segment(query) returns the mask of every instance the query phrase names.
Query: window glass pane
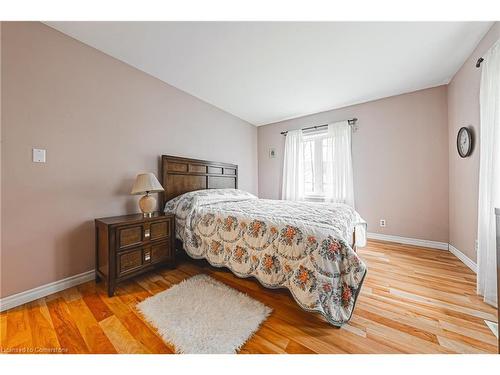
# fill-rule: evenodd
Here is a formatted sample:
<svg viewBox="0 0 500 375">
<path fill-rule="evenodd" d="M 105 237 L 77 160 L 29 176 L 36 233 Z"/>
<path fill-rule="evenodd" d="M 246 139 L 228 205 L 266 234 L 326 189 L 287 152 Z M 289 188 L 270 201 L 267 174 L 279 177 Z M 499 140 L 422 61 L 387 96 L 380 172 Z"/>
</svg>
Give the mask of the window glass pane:
<svg viewBox="0 0 500 375">
<path fill-rule="evenodd" d="M 305 182 L 304 190 L 305 194 L 310 194 L 314 192 L 314 140 L 307 140 L 303 142 L 304 167 L 304 184 Z"/>
</svg>

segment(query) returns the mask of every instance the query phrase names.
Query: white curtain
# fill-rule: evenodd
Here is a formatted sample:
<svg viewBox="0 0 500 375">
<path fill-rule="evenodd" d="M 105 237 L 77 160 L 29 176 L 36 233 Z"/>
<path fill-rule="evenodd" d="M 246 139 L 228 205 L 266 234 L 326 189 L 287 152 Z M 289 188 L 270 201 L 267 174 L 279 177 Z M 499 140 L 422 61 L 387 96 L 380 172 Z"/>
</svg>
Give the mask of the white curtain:
<svg viewBox="0 0 500 375">
<path fill-rule="evenodd" d="M 328 137 L 326 143 L 326 156 L 325 161 L 326 173 L 324 182 L 328 187 L 325 192 L 325 200 L 331 202 L 344 203 L 354 207 L 354 195 L 353 172 L 352 161 L 351 142 L 352 138 L 351 127 L 347 121 L 342 121 L 328 125 Z"/>
<path fill-rule="evenodd" d="M 303 148 L 302 144 L 303 140 L 302 135 L 302 130 L 292 130 L 287 132 L 285 146 L 283 176 L 282 193 L 282 199 L 293 200 L 304 200 L 304 171 L 303 164 L 304 160 L 303 155 Z"/>
<path fill-rule="evenodd" d="M 500 40 L 483 56 L 480 96 L 480 115 L 481 119 L 480 134 L 480 162 L 479 185 L 478 222 L 478 261 L 477 292 L 484 297 L 484 301 L 493 305 L 497 305 L 496 250 L 495 207 L 500 207 Z"/>
</svg>

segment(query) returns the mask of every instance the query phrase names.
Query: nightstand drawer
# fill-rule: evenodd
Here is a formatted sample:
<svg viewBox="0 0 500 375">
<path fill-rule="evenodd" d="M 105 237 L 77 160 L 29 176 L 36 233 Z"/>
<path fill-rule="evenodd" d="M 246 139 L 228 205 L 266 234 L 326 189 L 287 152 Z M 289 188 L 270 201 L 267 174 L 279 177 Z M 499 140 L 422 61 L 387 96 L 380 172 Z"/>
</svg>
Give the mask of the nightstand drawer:
<svg viewBox="0 0 500 375">
<path fill-rule="evenodd" d="M 117 227 L 117 249 L 120 250 L 142 245 L 148 243 L 148 241 L 155 241 L 169 238 L 171 234 L 170 231 L 171 221 L 170 220 L 166 220 L 123 227 Z"/>
<path fill-rule="evenodd" d="M 142 224 L 138 225 L 125 227 L 121 227 L 117 229 L 117 245 L 118 249 L 128 248 L 129 247 L 139 245 L 143 242 L 143 237 L 144 229 Z"/>
<path fill-rule="evenodd" d="M 151 253 L 151 262 L 154 263 L 160 262 L 168 259 L 172 258 L 173 253 L 169 242 L 165 242 L 163 243 L 153 244 L 150 249 Z"/>
<path fill-rule="evenodd" d="M 117 254 L 117 272 L 119 276 L 129 273 L 141 268 L 143 264 L 143 248 L 139 248 Z"/>
<path fill-rule="evenodd" d="M 165 221 L 155 222 L 150 224 L 150 240 L 157 240 L 165 238 L 168 238 L 170 235 L 169 231 L 170 225 L 170 221 L 168 220 L 169 221 Z"/>
</svg>

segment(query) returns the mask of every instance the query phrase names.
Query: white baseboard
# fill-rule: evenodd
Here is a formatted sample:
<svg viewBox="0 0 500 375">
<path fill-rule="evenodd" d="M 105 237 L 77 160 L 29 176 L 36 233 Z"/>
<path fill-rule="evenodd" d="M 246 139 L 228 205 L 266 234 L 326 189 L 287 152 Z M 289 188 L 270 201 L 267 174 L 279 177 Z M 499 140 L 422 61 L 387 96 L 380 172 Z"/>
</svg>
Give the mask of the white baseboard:
<svg viewBox="0 0 500 375">
<path fill-rule="evenodd" d="M 46 296 L 63 290 L 75 286 L 95 279 L 95 270 L 92 270 L 76 275 L 57 281 L 34 288 L 20 293 L 5 297 L 0 299 L 0 312 L 1 312 Z"/>
<path fill-rule="evenodd" d="M 426 240 L 418 239 L 398 236 L 381 234 L 375 233 L 367 233 L 367 237 L 370 239 L 392 242 L 411 245 L 425 247 L 442 250 L 448 250 L 448 243 Z"/>
<path fill-rule="evenodd" d="M 477 267 L 476 263 L 469 258 L 462 252 L 453 246 L 454 245 L 449 244 L 449 251 L 453 254 L 475 273 L 477 273 Z"/>
<path fill-rule="evenodd" d="M 476 263 L 469 258 L 462 252 L 450 244 L 442 242 L 433 241 L 417 239 L 412 238 L 389 235 L 374 233 L 367 233 L 367 237 L 371 239 L 392 242 L 412 245 L 425 247 L 442 250 L 448 250 L 460 260 L 469 268 L 474 272 L 477 273 L 477 267 Z"/>
</svg>

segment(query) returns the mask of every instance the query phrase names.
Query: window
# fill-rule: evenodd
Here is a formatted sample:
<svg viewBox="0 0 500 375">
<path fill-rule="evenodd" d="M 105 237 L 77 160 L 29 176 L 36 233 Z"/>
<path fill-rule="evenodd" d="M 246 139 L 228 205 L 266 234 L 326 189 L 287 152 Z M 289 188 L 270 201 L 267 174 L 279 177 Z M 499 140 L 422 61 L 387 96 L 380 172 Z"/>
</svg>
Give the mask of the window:
<svg viewBox="0 0 500 375">
<path fill-rule="evenodd" d="M 332 185 L 329 181 L 329 170 L 332 164 L 332 145 L 331 138 L 328 137 L 326 132 L 317 133 L 304 134 L 302 142 L 304 165 L 304 195 L 308 198 L 321 198 L 328 194 L 332 189 Z"/>
<path fill-rule="evenodd" d="M 300 130 L 289 130 L 286 137 L 283 170 L 282 198 L 290 200 L 319 200 L 329 202 L 344 203 L 354 207 L 354 199 L 353 178 L 351 154 L 351 129 L 347 120 L 328 125 L 327 131 L 317 132 L 304 132 Z"/>
</svg>

